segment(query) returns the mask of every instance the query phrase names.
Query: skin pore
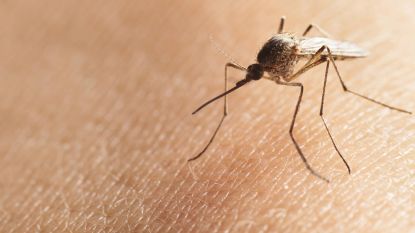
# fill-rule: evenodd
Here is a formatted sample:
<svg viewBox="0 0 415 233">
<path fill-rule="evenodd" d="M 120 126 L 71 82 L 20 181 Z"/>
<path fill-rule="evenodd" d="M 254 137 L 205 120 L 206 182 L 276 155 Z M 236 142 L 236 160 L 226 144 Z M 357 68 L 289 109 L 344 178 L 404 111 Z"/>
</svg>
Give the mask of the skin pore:
<svg viewBox="0 0 415 233">
<path fill-rule="evenodd" d="M 117 1 L 102 3 L 79 1 L 30 1 L 6 1 L 0 15 L 4 35 L 0 39 L 1 52 L 0 109 L 2 115 L 0 141 L 0 232 L 409 232 L 415 229 L 414 171 L 415 167 L 415 115 L 402 114 L 377 105 L 343 91 L 334 71 L 330 70 L 326 87 L 325 116 L 335 141 L 351 168 L 351 176 L 332 145 L 319 115 L 325 65 L 319 65 L 297 79 L 304 84 L 304 96 L 293 133 L 313 169 L 331 180 L 329 184 L 315 177 L 306 169 L 289 136 L 289 128 L 298 95 L 298 88 L 279 86 L 268 80 L 259 80 L 243 86 L 228 97 L 229 113 L 210 148 L 197 160 L 186 162 L 205 146 L 220 120 L 223 109 L 222 99 L 195 114 L 191 114 L 199 105 L 222 92 L 224 64 L 232 59 L 245 66 L 253 63 L 259 48 L 278 28 L 280 15 L 287 16 L 285 30 L 301 34 L 310 23 L 317 23 L 336 39 L 350 41 L 370 51 L 369 57 L 352 61 L 337 62 L 341 75 L 350 89 L 389 104 L 414 111 L 415 80 L 413 76 L 415 53 L 414 36 L 409 30 L 414 27 L 414 16 L 408 9 L 415 7 L 414 1 L 406 0 L 397 5 L 390 1 L 337 1 L 330 3 L 323 1 L 255 1 L 239 3 L 220 1 L 207 2 L 187 1 L 174 4 L 166 1 Z M 229 70 L 229 87 L 245 77 L 244 72 Z"/>
</svg>

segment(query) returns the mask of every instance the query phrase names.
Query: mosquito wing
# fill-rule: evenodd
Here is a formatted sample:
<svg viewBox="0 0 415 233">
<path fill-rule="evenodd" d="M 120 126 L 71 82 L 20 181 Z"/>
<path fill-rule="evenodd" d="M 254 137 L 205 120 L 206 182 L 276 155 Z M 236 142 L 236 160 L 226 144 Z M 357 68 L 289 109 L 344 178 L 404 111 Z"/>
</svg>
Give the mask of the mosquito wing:
<svg viewBox="0 0 415 233">
<path fill-rule="evenodd" d="M 319 37 L 304 37 L 299 40 L 299 44 L 300 50 L 298 55 L 310 55 L 314 54 L 325 44 L 330 50 L 333 56 L 339 58 L 353 58 L 369 56 L 367 51 L 352 43 L 343 41 L 339 41 L 327 38 Z M 328 52 L 325 50 L 323 54 L 327 55 Z"/>
</svg>

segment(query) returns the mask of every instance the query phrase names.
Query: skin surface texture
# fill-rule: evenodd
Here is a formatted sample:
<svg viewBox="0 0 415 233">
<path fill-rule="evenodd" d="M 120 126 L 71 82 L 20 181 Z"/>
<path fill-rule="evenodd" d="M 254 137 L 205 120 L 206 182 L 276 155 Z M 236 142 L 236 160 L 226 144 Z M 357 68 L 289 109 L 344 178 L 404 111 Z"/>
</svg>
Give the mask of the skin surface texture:
<svg viewBox="0 0 415 233">
<path fill-rule="evenodd" d="M 325 64 L 315 67 L 296 80 L 304 84 L 304 95 L 294 131 L 294 135 L 313 169 L 331 180 L 328 184 L 312 175 L 305 167 L 292 142 L 288 133 L 299 92 L 298 88 L 279 86 L 268 80 L 253 81 L 228 96 L 229 112 L 215 140 L 205 154 L 195 161 L 186 162 L 205 146 L 219 121 L 223 110 L 222 99 L 194 115 L 190 115 L 199 105 L 222 92 L 224 64 L 232 59 L 245 66 L 254 63 L 259 49 L 277 31 L 280 17 L 286 15 L 285 30 L 300 35 L 310 23 L 316 23 L 336 39 L 353 42 L 371 53 L 367 58 L 337 62 L 341 75 L 350 89 L 389 104 L 409 110 L 415 111 L 415 20 L 413 0 L 391 1 L 306 1 L 302 0 L 252 1 L 90 1 L 19 0 L 2 2 L 0 9 L 0 96 L 0 232 L 310 232 L 415 232 L 415 116 L 389 110 L 343 91 L 332 66 L 329 72 L 324 113 L 335 141 L 351 168 L 351 176 L 332 146 L 319 114 Z M 229 88 L 245 77 L 245 73 L 235 70 L 229 70 Z M 321 36 L 318 31 L 312 30 L 309 36 Z"/>
</svg>

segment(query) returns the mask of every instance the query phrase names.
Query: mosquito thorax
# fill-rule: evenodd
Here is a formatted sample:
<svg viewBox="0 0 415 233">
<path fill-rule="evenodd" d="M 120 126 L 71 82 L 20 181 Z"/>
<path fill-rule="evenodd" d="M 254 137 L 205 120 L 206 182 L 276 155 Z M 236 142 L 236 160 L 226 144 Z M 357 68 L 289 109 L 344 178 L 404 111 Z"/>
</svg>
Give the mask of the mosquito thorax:
<svg viewBox="0 0 415 233">
<path fill-rule="evenodd" d="M 264 68 L 264 71 L 268 72 L 271 76 L 288 77 L 293 73 L 295 65 L 297 64 L 299 58 L 296 53 L 298 45 L 297 39 L 293 35 L 284 33 L 285 34 L 278 34 L 270 38 L 263 46 L 259 52 L 257 56 L 257 60 L 260 65 Z"/>
<path fill-rule="evenodd" d="M 249 80 L 258 80 L 263 76 L 264 72 L 264 71 L 263 67 L 259 64 L 255 63 L 256 64 L 252 64 L 247 67 L 246 79 Z"/>
</svg>

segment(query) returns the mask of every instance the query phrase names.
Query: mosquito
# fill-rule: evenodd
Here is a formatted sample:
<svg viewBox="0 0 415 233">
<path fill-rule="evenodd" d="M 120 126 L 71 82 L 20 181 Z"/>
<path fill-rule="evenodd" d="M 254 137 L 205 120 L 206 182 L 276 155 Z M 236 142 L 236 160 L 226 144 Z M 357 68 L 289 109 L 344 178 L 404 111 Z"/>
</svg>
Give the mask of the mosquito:
<svg viewBox="0 0 415 233">
<path fill-rule="evenodd" d="M 224 120 L 228 113 L 227 108 L 227 95 L 254 80 L 267 79 L 280 85 L 298 88 L 299 92 L 298 98 L 289 129 L 289 134 L 294 145 L 304 164 L 311 174 L 329 183 L 329 179 L 321 175 L 312 168 L 306 158 L 293 134 L 296 120 L 301 104 L 304 88 L 302 83 L 298 82 L 291 82 L 302 74 L 314 67 L 326 62 L 326 65 L 319 114 L 334 148 L 346 167 L 350 175 L 352 173 L 349 165 L 338 148 L 333 138 L 324 116 L 324 110 L 325 93 L 330 62 L 332 64 L 342 87 L 344 92 L 347 92 L 389 109 L 408 114 L 413 114 L 406 110 L 394 107 L 353 91 L 346 86 L 340 74 L 335 61 L 340 60 L 348 60 L 366 57 L 368 54 L 365 50 L 352 43 L 348 42 L 331 39 L 328 33 L 315 24 L 310 24 L 299 38 L 295 34 L 284 32 L 285 17 L 281 17 L 278 33 L 270 38 L 263 46 L 257 55 L 257 62 L 248 66 L 247 68 L 235 62 L 229 62 L 225 64 L 224 87 L 225 91 L 221 94 L 209 100 L 196 109 L 192 114 L 197 113 L 211 103 L 223 97 L 224 101 L 224 108 L 222 117 L 218 125 L 210 139 L 200 153 L 188 160 L 189 162 L 198 159 L 201 155 L 205 153 L 214 140 Z M 232 68 L 246 72 L 245 78 L 237 82 L 234 87 L 228 90 L 227 85 L 227 74 L 228 68 Z M 324 37 L 307 37 L 307 35 L 313 27 Z M 295 66 L 301 60 L 306 60 L 305 64 L 295 72 Z"/>
</svg>

